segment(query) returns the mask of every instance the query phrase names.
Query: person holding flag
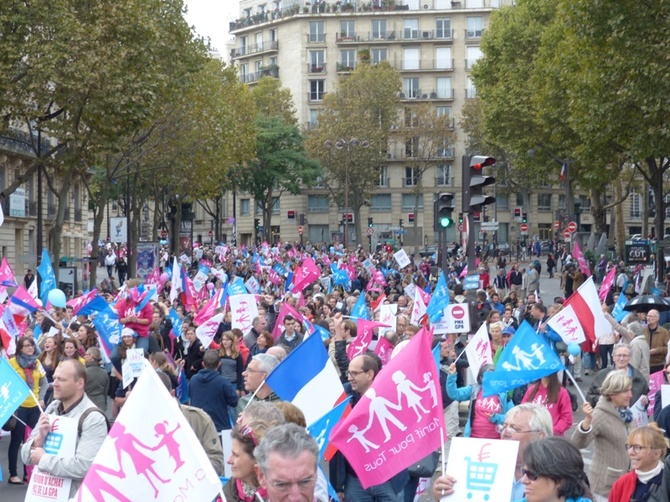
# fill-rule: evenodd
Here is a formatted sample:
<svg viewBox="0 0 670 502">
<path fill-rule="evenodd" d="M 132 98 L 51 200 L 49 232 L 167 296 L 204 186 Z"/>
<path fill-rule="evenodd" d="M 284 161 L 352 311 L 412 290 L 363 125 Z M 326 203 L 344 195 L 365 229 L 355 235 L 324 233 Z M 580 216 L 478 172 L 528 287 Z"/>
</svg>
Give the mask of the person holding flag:
<svg viewBox="0 0 670 502">
<path fill-rule="evenodd" d="M 9 360 L 9 364 L 26 383 L 32 394 L 20 405 L 16 413 L 18 420 L 16 426 L 12 431 L 8 453 L 9 475 L 8 484 L 23 485 L 27 480 L 27 473 L 24 465 L 24 475 L 23 479 L 18 476 L 17 463 L 19 451 L 24 438 L 26 426 L 34 429 L 40 417 L 40 413 L 45 407 L 44 399 L 48 386 L 46 374 L 36 354 L 36 345 L 34 339 L 23 337 L 16 342 L 16 355 Z"/>
</svg>

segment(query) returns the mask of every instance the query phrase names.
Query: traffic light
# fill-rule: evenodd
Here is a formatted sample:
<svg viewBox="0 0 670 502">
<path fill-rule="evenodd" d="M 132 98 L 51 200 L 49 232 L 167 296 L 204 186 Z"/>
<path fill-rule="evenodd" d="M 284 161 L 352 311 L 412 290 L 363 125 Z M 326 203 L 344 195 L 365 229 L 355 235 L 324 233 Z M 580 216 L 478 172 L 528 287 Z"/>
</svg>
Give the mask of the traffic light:
<svg viewBox="0 0 670 502">
<path fill-rule="evenodd" d="M 521 222 L 525 224 L 528 222 L 527 212 L 524 210 L 523 212 L 522 210 Z"/>
<path fill-rule="evenodd" d="M 399 226 L 402 227 L 403 227 L 404 221 L 402 218 L 400 219 L 399 220 Z"/>
<path fill-rule="evenodd" d="M 454 193 L 446 193 L 442 192 L 437 194 L 437 197 L 434 203 L 434 230 L 439 231 L 453 226 L 454 224 L 452 213 L 455 208 L 454 199 Z"/>
<path fill-rule="evenodd" d="M 464 220 L 464 217 L 463 212 L 460 212 L 458 216 L 459 218 L 459 224 L 462 224 Z"/>
<path fill-rule="evenodd" d="M 372 217 L 368 217 L 368 227 L 373 227 L 373 219 Z"/>
<path fill-rule="evenodd" d="M 491 176 L 484 176 L 481 170 L 485 167 L 494 165 L 496 162 L 495 158 L 478 155 L 474 156 L 465 155 L 463 158 L 463 211 L 468 213 L 477 211 L 481 211 L 482 206 L 488 205 L 495 202 L 495 197 L 485 195 L 483 192 L 484 187 L 495 183 L 495 178 Z"/>
<path fill-rule="evenodd" d="M 260 221 L 259 218 L 255 218 L 254 221 L 254 227 L 255 229 L 259 229 L 260 225 Z"/>
</svg>

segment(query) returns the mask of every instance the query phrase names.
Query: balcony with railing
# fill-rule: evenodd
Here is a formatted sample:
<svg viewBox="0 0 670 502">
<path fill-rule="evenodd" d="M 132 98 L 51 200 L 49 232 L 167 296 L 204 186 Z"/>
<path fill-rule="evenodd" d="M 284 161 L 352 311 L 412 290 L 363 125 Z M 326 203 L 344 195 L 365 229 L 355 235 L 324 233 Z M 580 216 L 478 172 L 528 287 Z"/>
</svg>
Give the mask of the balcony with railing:
<svg viewBox="0 0 670 502">
<path fill-rule="evenodd" d="M 445 160 L 453 160 L 454 158 L 454 149 L 452 148 L 440 148 L 436 150 L 435 158 Z"/>
<path fill-rule="evenodd" d="M 307 44 L 310 45 L 325 45 L 326 43 L 326 33 L 310 33 L 306 35 L 307 39 Z"/>
<path fill-rule="evenodd" d="M 349 61 L 345 62 L 338 62 L 337 65 L 337 72 L 340 73 L 349 73 L 355 70 L 356 68 L 356 62 L 354 61 Z"/>
<path fill-rule="evenodd" d="M 307 66 L 307 73 L 310 74 L 326 74 L 326 63 L 323 63 L 319 65 L 315 64 L 308 63 Z"/>
<path fill-rule="evenodd" d="M 375 186 L 380 187 L 389 187 L 390 180 L 389 177 L 379 177 L 375 182 Z"/>
<path fill-rule="evenodd" d="M 418 177 L 404 176 L 402 179 L 402 186 L 405 187 L 413 187 L 417 186 L 418 182 Z"/>
<path fill-rule="evenodd" d="M 314 92 L 310 91 L 306 94 L 308 94 L 308 101 L 311 103 L 319 103 L 323 101 L 323 97 L 326 95 L 325 91 L 323 92 L 318 91 Z"/>
<path fill-rule="evenodd" d="M 294 4 L 280 9 L 253 14 L 229 23 L 229 30 L 233 35 L 237 31 L 262 24 L 269 23 L 293 16 L 310 16 L 334 13 L 396 12 L 401 16 L 408 11 L 413 12 L 437 10 L 441 11 L 450 10 L 472 10 L 498 8 L 502 5 L 513 5 L 513 0 L 463 0 L 459 1 L 447 0 L 422 0 L 411 5 L 401 2 L 395 2 L 380 0 L 345 2 L 341 3 L 313 2 L 304 6 Z"/>
<path fill-rule="evenodd" d="M 278 78 L 278 71 L 279 69 L 277 65 L 263 68 L 256 72 L 247 73 L 243 73 L 239 75 L 239 82 L 244 83 L 250 84 L 256 82 L 265 76 L 269 76 L 274 78 Z"/>
<path fill-rule="evenodd" d="M 484 31 L 486 31 L 482 28 L 483 29 L 467 29 L 467 27 L 464 31 L 465 35 L 465 40 L 468 41 L 477 41 L 481 40 Z"/>
<path fill-rule="evenodd" d="M 269 41 L 257 44 L 248 45 L 233 49 L 231 53 L 232 58 L 237 58 L 254 54 L 258 54 L 266 52 L 274 52 L 278 51 L 278 41 Z"/>
<path fill-rule="evenodd" d="M 421 59 L 419 60 L 406 60 L 399 62 L 394 62 L 393 66 L 396 70 L 404 72 L 429 71 L 454 71 L 454 59 L 436 61 L 435 59 Z"/>
<path fill-rule="evenodd" d="M 449 89 L 440 91 L 435 90 L 428 92 L 417 89 L 407 93 L 401 92 L 399 97 L 401 101 L 411 101 L 440 100 L 453 100 L 453 89 Z"/>
<path fill-rule="evenodd" d="M 36 157 L 34 149 L 39 147 L 42 153 L 48 152 L 52 147 L 51 142 L 43 137 L 39 146 L 37 144 L 37 134 L 33 138 L 29 132 L 11 127 L 4 130 L 0 136 L 0 150 L 11 151 L 18 154 Z"/>
<path fill-rule="evenodd" d="M 436 176 L 435 179 L 435 186 L 453 186 L 454 179 L 450 175 L 449 177 L 443 176 Z"/>
<path fill-rule="evenodd" d="M 336 34 L 336 43 L 341 44 L 360 42 L 360 36 L 356 32 L 352 32 L 348 34 L 343 32 Z"/>
</svg>

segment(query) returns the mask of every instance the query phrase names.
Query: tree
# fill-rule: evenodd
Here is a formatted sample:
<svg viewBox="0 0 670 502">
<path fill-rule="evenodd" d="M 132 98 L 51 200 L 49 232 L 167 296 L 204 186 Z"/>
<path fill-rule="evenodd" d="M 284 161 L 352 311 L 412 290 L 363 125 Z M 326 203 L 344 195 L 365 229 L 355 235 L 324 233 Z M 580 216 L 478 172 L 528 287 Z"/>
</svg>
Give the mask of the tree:
<svg viewBox="0 0 670 502">
<path fill-rule="evenodd" d="M 385 163 L 389 143 L 391 127 L 396 121 L 400 108 L 399 94 L 402 87 L 398 73 L 387 63 L 372 65 L 361 62 L 349 77 L 340 81 L 336 92 L 325 95 L 317 128 L 308 135 L 308 150 L 314 157 L 319 159 L 325 170 L 325 183 L 334 201 L 343 209 L 345 198 L 349 198 L 349 207 L 345 211 L 353 210 L 356 223 L 355 227 L 357 242 L 362 242 L 362 230 L 360 224 L 360 208 L 369 201 L 379 179 L 379 170 Z M 326 141 L 335 144 L 339 139 L 350 146 L 342 149 L 325 147 Z M 358 139 L 358 146 L 352 148 L 351 139 Z M 368 142 L 369 148 L 362 148 L 363 142 Z"/>
<path fill-rule="evenodd" d="M 300 194 L 303 185 L 311 185 L 322 172 L 317 162 L 309 158 L 304 147 L 304 139 L 297 125 L 287 123 L 283 117 L 260 115 L 255 122 L 257 130 L 257 149 L 255 159 L 248 161 L 236 173 L 238 187 L 249 192 L 263 211 L 263 240 L 270 240 L 271 217 L 274 205 L 280 196 L 285 192 L 292 194 Z"/>
<path fill-rule="evenodd" d="M 453 147 L 456 137 L 451 124 L 451 118 L 447 115 L 439 116 L 434 107 L 428 104 L 421 104 L 416 106 L 406 107 L 404 111 L 404 119 L 394 135 L 396 140 L 403 145 L 406 155 L 406 165 L 412 169 L 413 178 L 412 191 L 414 198 L 414 221 L 413 225 L 414 243 L 414 255 L 418 256 L 420 244 L 422 240 L 418 234 L 418 221 L 419 201 L 423 194 L 423 175 L 429 169 L 439 165 Z M 431 202 L 424 200 L 424 207 Z"/>
</svg>

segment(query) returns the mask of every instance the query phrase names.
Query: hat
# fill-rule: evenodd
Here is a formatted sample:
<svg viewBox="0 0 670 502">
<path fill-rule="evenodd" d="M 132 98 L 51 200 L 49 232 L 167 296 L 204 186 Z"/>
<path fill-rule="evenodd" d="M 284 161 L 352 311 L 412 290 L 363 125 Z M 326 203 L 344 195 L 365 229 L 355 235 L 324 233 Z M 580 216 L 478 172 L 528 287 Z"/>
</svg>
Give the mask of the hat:
<svg viewBox="0 0 670 502">
<path fill-rule="evenodd" d="M 511 336 L 515 334 L 515 328 L 511 326 L 508 326 L 502 330 L 502 334 L 503 336 L 507 335 Z"/>
<path fill-rule="evenodd" d="M 137 336 L 138 336 L 136 332 L 130 328 L 126 328 L 128 327 L 122 329 L 121 337 L 125 337 L 130 336 L 137 338 Z"/>
</svg>

